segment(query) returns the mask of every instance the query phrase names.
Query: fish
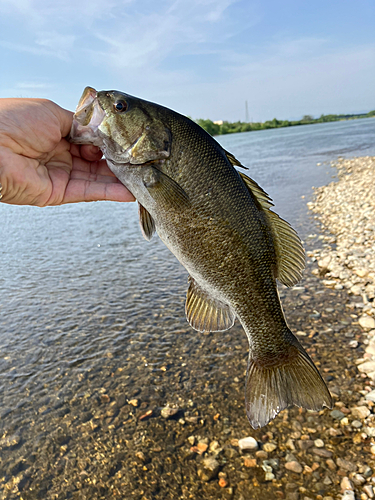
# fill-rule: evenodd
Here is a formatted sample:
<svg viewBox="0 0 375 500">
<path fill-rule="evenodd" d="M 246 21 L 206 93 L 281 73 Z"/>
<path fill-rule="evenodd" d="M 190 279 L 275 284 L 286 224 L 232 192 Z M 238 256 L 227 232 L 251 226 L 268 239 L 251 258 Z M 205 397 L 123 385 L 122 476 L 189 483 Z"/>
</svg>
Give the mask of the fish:
<svg viewBox="0 0 375 500">
<path fill-rule="evenodd" d="M 94 144 L 100 148 L 112 172 L 131 192 L 138 202 L 140 227 L 146 240 L 151 240 L 155 232 L 189 273 L 185 309 L 187 321 L 198 332 L 221 332 L 230 329 L 237 317 L 246 333 L 250 344 L 245 384 L 245 406 L 248 419 L 254 429 L 265 426 L 282 410 L 294 405 L 316 411 L 324 407 L 332 408 L 332 398 L 324 381 L 315 365 L 287 324 L 279 298 L 277 280 L 287 286 L 293 286 L 301 279 L 305 263 L 304 248 L 295 230 L 272 210 L 272 200 L 258 184 L 240 170 L 247 168 L 192 120 L 168 108 L 115 90 L 101 91 L 86 86 L 75 112 L 69 140 L 77 144 Z"/>
</svg>

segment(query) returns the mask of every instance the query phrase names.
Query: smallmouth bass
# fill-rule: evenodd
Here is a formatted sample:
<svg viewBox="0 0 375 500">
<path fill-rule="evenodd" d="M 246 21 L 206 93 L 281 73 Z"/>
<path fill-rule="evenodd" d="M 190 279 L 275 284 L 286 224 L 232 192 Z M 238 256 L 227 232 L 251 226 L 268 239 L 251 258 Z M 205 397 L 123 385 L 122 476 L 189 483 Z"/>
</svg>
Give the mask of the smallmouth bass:
<svg viewBox="0 0 375 500">
<path fill-rule="evenodd" d="M 298 236 L 291 226 L 270 209 L 273 205 L 269 197 L 256 182 L 234 167 L 246 168 L 193 121 L 165 107 L 116 91 L 99 91 L 87 86 L 77 106 L 69 139 L 72 143 L 83 144 L 91 143 L 100 147 L 111 170 L 138 200 L 141 231 L 146 239 L 150 240 L 155 232 L 189 272 L 189 284 L 185 308 L 187 320 L 193 328 L 199 331 L 225 331 L 232 326 L 236 317 L 241 323 L 249 339 L 249 355 L 245 391 L 245 401 L 247 416 L 253 428 L 264 426 L 285 408 L 294 405 L 318 411 L 324 406 L 332 407 L 332 398 L 323 380 L 311 359 L 286 324 L 276 286 L 276 279 L 290 287 L 300 280 L 305 264 L 303 247 Z"/>
</svg>

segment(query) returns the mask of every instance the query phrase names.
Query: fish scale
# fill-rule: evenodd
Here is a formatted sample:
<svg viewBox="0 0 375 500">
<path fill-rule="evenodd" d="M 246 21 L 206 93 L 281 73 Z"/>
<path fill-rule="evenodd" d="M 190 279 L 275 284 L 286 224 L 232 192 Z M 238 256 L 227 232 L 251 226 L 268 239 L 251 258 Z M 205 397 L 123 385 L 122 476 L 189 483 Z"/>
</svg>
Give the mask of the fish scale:
<svg viewBox="0 0 375 500">
<path fill-rule="evenodd" d="M 255 428 L 265 425 L 283 409 L 295 405 L 315 410 L 332 406 L 332 399 L 322 378 L 309 356 L 287 326 L 277 291 L 276 279 L 289 286 L 300 280 L 304 266 L 304 252 L 300 241 L 294 230 L 271 210 L 272 202 L 266 193 L 250 178 L 235 169 L 240 163 L 199 126 L 187 118 L 169 109 L 117 91 L 96 91 L 91 88 L 86 88 L 78 105 L 70 135 L 71 142 L 96 144 L 102 149 L 110 169 L 138 200 L 140 220 L 143 235 L 149 240 L 155 232 L 189 272 L 189 286 L 185 309 L 187 318 L 192 327 L 200 331 L 224 331 L 231 327 L 237 316 L 249 338 L 249 356 L 245 390 L 246 412 L 251 425 Z"/>
</svg>

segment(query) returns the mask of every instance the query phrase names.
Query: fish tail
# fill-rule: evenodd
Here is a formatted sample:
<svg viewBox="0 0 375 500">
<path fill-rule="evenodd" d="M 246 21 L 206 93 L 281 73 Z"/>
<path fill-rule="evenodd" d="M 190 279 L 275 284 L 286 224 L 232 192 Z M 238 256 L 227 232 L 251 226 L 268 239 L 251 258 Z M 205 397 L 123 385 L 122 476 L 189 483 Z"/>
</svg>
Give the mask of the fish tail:
<svg viewBox="0 0 375 500">
<path fill-rule="evenodd" d="M 316 411 L 321 410 L 324 405 L 332 409 L 332 398 L 325 383 L 313 362 L 296 338 L 288 328 L 287 337 L 291 343 L 286 354 L 285 350 L 281 355 L 272 352 L 272 356 L 262 357 L 249 355 L 245 391 L 246 412 L 250 423 L 254 429 L 265 426 L 282 410 L 293 405 Z"/>
</svg>

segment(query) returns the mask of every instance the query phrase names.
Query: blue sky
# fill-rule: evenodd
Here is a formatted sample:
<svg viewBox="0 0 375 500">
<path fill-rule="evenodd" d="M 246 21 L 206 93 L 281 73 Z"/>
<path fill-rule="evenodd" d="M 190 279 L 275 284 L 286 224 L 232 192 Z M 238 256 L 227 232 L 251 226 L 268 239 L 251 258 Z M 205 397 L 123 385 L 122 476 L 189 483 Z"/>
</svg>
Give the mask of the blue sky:
<svg viewBox="0 0 375 500">
<path fill-rule="evenodd" d="M 315 0 L 311 2 L 300 0 L 117 0 L 0 0 L 0 97 L 46 97 L 69 109 L 74 109 L 84 87 L 90 85 L 99 90 L 114 89 L 160 103 L 192 117 L 230 120 L 245 120 L 245 101 L 248 100 L 249 116 L 253 121 L 262 121 L 276 117 L 280 119 L 301 118 L 304 114 L 353 113 L 375 109 L 375 2 L 371 0 Z"/>
</svg>

